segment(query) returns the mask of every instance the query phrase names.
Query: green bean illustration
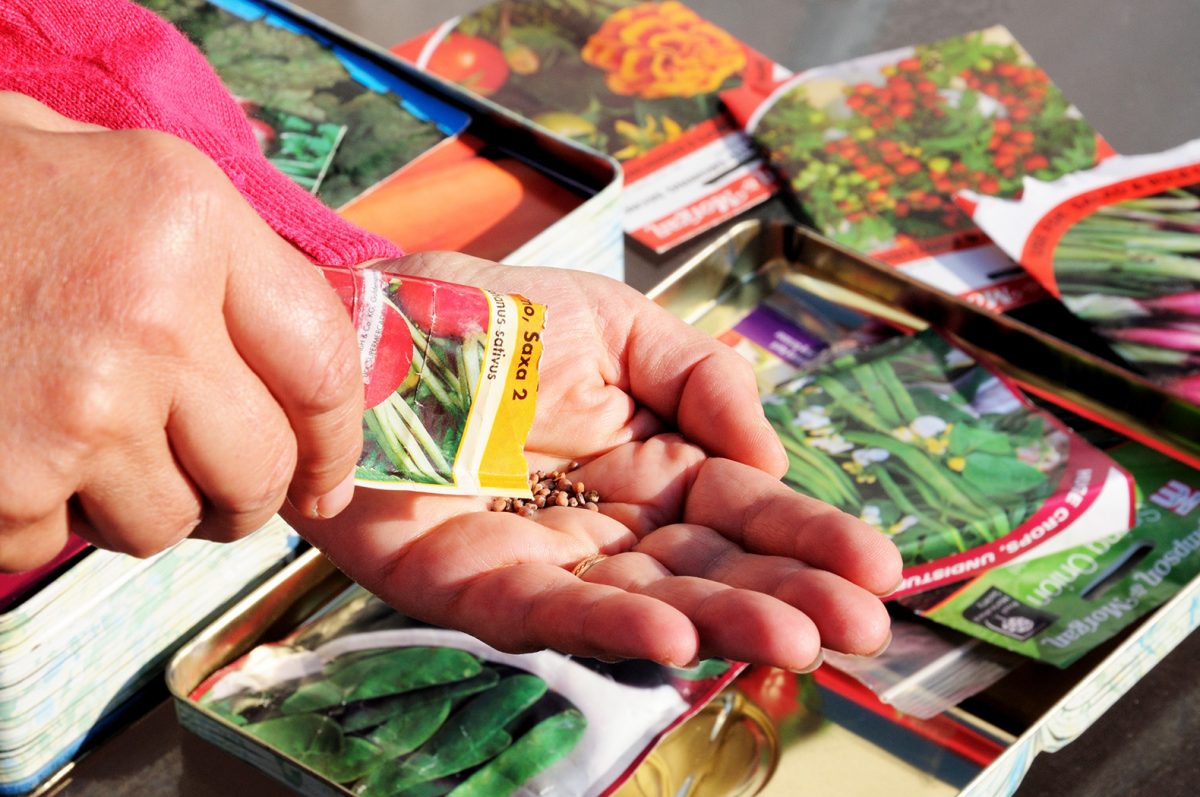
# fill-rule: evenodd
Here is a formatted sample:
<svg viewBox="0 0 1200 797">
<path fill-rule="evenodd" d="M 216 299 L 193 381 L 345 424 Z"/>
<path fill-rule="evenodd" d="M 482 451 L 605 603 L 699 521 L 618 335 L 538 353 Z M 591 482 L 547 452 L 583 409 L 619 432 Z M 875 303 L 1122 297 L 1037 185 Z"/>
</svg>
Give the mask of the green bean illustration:
<svg viewBox="0 0 1200 797">
<path fill-rule="evenodd" d="M 896 440 L 889 435 L 848 430 L 842 434 L 848 440 L 864 446 L 880 448 L 888 452 L 910 467 L 920 479 L 924 480 L 937 490 L 942 499 L 966 513 L 981 518 L 986 518 L 987 514 L 977 503 L 967 496 L 949 476 L 944 467 L 916 448 Z"/>
<path fill-rule="evenodd" d="M 281 711 L 286 714 L 314 711 L 354 701 L 397 694 L 412 690 L 461 680 L 478 674 L 482 668 L 480 661 L 470 653 L 452 648 L 410 647 L 392 650 L 379 655 L 355 660 L 345 666 L 335 665 L 333 674 L 324 679 L 304 684 L 282 703 Z"/>
<path fill-rule="evenodd" d="M 340 718 L 343 729 L 348 733 L 376 727 L 398 716 L 425 710 L 428 705 L 435 705 L 445 700 L 454 701 L 481 692 L 496 685 L 501 678 L 493 669 L 484 669 L 474 676 L 442 685 L 435 686 L 368 701 L 363 701 L 349 705 Z"/>
<path fill-rule="evenodd" d="M 570 753 L 586 731 L 586 723 L 583 714 L 570 709 L 542 721 L 486 765 L 474 773 L 450 793 L 453 797 L 506 797 L 514 792 L 524 783 Z"/>
<path fill-rule="evenodd" d="M 876 361 L 873 365 L 872 369 L 879 382 L 894 401 L 899 414 L 899 421 L 897 425 L 910 423 L 922 414 L 917 408 L 912 397 L 897 377 L 893 368 L 886 362 Z"/>
<path fill-rule="evenodd" d="M 853 376 L 862 394 L 877 414 L 880 421 L 889 430 L 901 425 L 901 413 L 893 402 L 889 392 L 879 380 L 876 372 L 869 363 L 851 369 L 849 373 Z"/>
<path fill-rule="evenodd" d="M 512 743 L 505 727 L 545 694 L 547 684 L 537 676 L 521 674 L 504 678 L 494 687 L 476 696 L 456 712 L 416 752 L 405 758 L 398 759 L 372 771 L 356 788 L 357 792 L 368 797 L 375 795 L 394 795 L 420 783 L 454 774 L 486 761 Z"/>
<path fill-rule="evenodd" d="M 814 469 L 823 476 L 830 490 L 841 497 L 836 503 L 850 506 L 861 504 L 861 498 L 852 481 L 840 467 L 828 456 L 812 447 L 785 437 L 781 439 L 789 454 L 794 458 Z"/>
<path fill-rule="evenodd" d="M 425 704 L 418 710 L 398 714 L 372 731 L 366 738 L 390 757 L 397 757 L 413 751 L 429 740 L 442 725 L 450 713 L 453 703 L 449 698 L 443 698 L 442 700 Z"/>
<path fill-rule="evenodd" d="M 890 433 L 894 426 L 886 423 L 869 403 L 852 392 L 833 377 L 823 375 L 816 378 L 817 384 L 838 404 L 843 407 L 864 425 L 878 432 L 885 434 Z"/>
</svg>

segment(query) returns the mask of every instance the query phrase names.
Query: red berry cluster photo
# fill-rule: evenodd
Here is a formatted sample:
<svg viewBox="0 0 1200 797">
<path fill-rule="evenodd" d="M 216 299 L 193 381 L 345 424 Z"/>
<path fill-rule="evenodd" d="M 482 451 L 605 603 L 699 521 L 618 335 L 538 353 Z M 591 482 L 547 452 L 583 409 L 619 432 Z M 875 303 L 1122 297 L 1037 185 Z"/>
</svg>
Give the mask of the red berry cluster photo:
<svg viewBox="0 0 1200 797">
<path fill-rule="evenodd" d="M 969 218 L 955 205 L 954 194 L 963 189 L 1001 196 L 1019 195 L 1025 174 L 1046 180 L 1095 164 L 1097 135 L 1013 39 L 991 30 L 947 39 L 930 45 L 895 51 L 816 71 L 795 84 L 763 116 L 754 133 L 788 180 L 816 227 L 844 243 L 868 251 L 974 228 Z"/>
</svg>

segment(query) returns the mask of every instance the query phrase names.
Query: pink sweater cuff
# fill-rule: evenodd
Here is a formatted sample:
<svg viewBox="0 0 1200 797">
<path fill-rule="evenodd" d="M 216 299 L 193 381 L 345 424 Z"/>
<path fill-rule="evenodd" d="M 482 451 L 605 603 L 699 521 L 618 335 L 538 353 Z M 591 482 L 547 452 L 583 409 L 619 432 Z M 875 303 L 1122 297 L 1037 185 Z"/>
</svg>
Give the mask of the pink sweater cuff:
<svg viewBox="0 0 1200 797">
<path fill-rule="evenodd" d="M 154 129 L 174 135 L 197 147 L 219 165 L 239 191 L 270 226 L 316 262 L 329 265 L 354 265 L 369 259 L 400 255 L 396 245 L 347 223 L 273 167 L 263 156 L 242 110 L 203 57 L 181 33 L 149 11 L 124 0 L 5 0 L 0 6 L 0 90 L 20 92 L 73 119 L 115 129 Z"/>
</svg>

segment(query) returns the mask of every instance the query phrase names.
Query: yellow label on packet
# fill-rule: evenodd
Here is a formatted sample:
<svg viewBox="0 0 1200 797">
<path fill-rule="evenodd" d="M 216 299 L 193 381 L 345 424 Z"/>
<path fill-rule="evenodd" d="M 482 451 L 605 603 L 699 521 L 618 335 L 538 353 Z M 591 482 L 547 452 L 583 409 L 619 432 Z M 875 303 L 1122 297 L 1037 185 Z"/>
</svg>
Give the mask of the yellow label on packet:
<svg viewBox="0 0 1200 797">
<path fill-rule="evenodd" d="M 503 376 L 503 390 L 500 396 L 501 408 L 497 413 L 479 469 L 482 479 L 486 479 L 489 487 L 517 490 L 528 495 L 528 468 L 523 452 L 524 444 L 533 422 L 539 385 L 539 367 L 543 346 L 542 338 L 545 322 L 545 308 L 520 297 L 506 297 L 516 301 L 516 333 L 511 343 L 512 349 L 507 372 Z"/>
</svg>

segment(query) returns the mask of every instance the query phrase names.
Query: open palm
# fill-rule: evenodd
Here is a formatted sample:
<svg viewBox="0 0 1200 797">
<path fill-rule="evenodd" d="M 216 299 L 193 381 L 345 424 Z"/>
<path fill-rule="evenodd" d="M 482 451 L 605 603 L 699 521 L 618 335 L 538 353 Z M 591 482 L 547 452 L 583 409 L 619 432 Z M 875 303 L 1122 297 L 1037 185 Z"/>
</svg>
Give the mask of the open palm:
<svg viewBox="0 0 1200 797">
<path fill-rule="evenodd" d="M 412 617 L 466 631 L 503 650 L 551 649 L 604 658 L 646 658 L 682 666 L 701 656 L 719 656 L 800 670 L 819 662 L 821 647 L 869 655 L 888 640 L 888 616 L 877 596 L 888 593 L 900 580 L 900 559 L 893 545 L 869 525 L 780 484 L 787 458 L 761 412 L 750 367 L 729 349 L 684 324 L 621 283 L 572 271 L 505 267 L 460 255 L 440 253 L 411 256 L 375 267 L 522 294 L 549 309 L 536 419 L 526 447 L 532 468 L 548 470 L 579 463 L 570 476 L 602 494 L 601 512 L 547 507 L 531 519 L 486 511 L 486 500 L 359 489 L 350 507 L 333 521 L 290 520 L 351 577 Z M 605 555 L 576 577 L 572 570 L 598 553 Z"/>
</svg>

